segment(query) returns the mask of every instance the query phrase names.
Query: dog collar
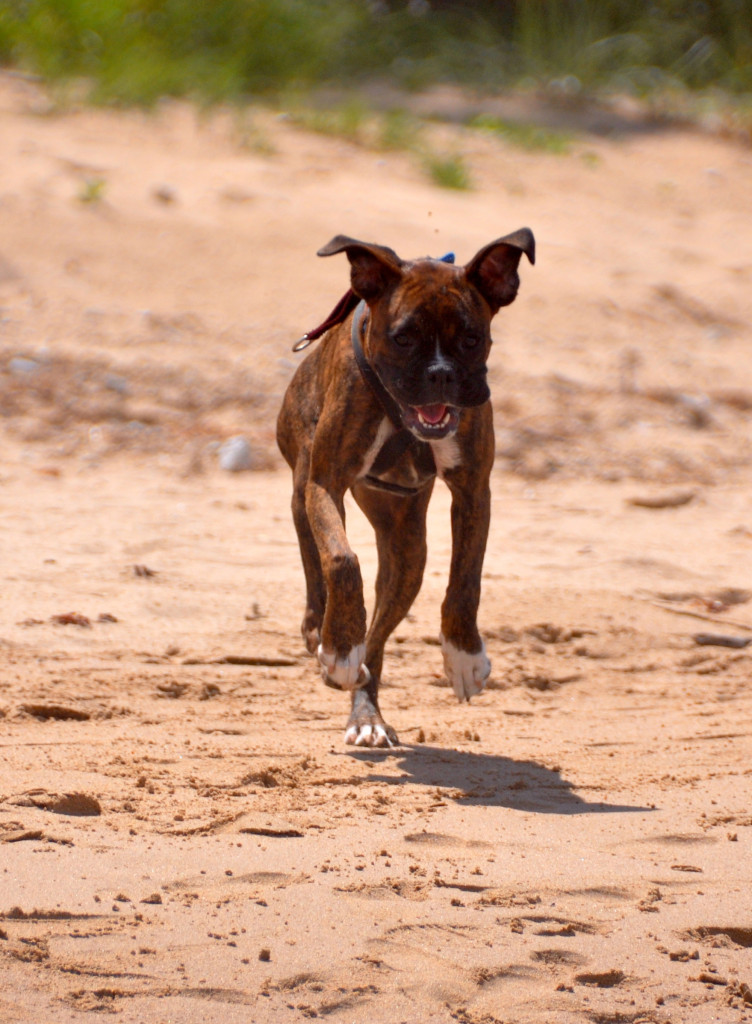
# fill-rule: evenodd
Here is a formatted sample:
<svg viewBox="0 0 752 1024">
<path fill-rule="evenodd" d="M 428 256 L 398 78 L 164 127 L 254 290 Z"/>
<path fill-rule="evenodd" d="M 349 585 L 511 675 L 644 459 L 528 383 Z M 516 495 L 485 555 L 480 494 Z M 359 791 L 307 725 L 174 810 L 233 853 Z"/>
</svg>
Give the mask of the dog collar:
<svg viewBox="0 0 752 1024">
<path fill-rule="evenodd" d="M 352 345 L 357 364 L 362 376 L 390 420 L 398 431 L 405 429 L 400 408 L 398 404 L 383 384 L 378 374 L 368 360 L 363 349 L 361 339 L 361 327 L 366 309 L 366 303 L 362 300 L 358 305 L 352 318 L 351 337 Z"/>
</svg>

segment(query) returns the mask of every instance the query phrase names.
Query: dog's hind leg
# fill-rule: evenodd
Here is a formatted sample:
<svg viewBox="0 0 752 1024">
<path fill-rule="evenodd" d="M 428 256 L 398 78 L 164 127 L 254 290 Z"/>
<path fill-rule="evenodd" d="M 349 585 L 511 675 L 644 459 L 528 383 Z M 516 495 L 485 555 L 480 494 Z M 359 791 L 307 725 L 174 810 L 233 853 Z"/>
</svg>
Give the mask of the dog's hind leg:
<svg viewBox="0 0 752 1024">
<path fill-rule="evenodd" d="M 361 746 L 386 747 L 398 744 L 397 734 L 383 719 L 379 707 L 378 692 L 386 640 L 409 610 L 420 589 L 426 560 L 426 513 L 432 490 L 432 483 L 413 496 L 398 496 L 379 491 L 360 483 L 353 487 L 353 495 L 375 530 L 379 564 L 376 585 L 376 602 L 373 617 L 367 634 L 365 664 L 370 676 L 368 684 L 352 694 L 352 709 L 345 732 L 345 742 Z"/>
<path fill-rule="evenodd" d="M 312 381 L 315 376 L 320 349 L 300 365 L 284 397 L 277 421 L 277 440 L 279 448 L 292 471 L 293 480 L 292 510 L 306 581 L 306 609 L 302 624 L 302 634 L 309 653 L 315 653 L 318 647 L 325 608 L 326 593 L 319 552 L 311 528 L 306 508 L 306 488 L 309 477 L 312 441 L 317 417 L 317 406 Z"/>
</svg>

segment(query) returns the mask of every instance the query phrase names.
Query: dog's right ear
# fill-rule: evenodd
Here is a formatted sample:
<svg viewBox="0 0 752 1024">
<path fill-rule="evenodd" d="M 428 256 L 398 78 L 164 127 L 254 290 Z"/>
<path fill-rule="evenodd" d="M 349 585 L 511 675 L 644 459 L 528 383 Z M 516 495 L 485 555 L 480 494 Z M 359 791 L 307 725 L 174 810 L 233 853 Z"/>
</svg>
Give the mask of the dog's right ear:
<svg viewBox="0 0 752 1024">
<path fill-rule="evenodd" d="M 393 284 L 398 280 L 402 272 L 403 262 L 391 248 L 359 241 L 339 234 L 318 251 L 317 255 L 323 257 L 334 255 L 344 251 L 351 265 L 351 285 L 354 292 L 361 298 L 369 302 L 375 301 Z"/>
</svg>

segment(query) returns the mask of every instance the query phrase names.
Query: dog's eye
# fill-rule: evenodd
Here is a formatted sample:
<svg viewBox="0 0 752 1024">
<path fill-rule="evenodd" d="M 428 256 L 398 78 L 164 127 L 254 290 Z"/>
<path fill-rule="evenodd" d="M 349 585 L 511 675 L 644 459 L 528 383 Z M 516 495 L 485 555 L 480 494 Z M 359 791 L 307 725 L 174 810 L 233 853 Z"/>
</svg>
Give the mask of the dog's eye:
<svg viewBox="0 0 752 1024">
<path fill-rule="evenodd" d="M 397 345 L 401 347 L 408 347 L 412 342 L 411 336 L 405 333 L 396 333 L 392 335 L 392 341 Z"/>
<path fill-rule="evenodd" d="M 462 343 L 463 347 L 467 349 L 473 349 L 477 347 L 479 343 L 478 336 L 468 335 L 463 338 Z"/>
</svg>

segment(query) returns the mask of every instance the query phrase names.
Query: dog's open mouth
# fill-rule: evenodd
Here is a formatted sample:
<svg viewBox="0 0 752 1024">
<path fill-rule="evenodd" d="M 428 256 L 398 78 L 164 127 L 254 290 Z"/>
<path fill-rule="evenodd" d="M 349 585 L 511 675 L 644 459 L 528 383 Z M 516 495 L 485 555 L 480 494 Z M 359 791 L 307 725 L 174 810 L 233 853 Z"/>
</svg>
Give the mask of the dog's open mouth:
<svg viewBox="0 0 752 1024">
<path fill-rule="evenodd" d="M 443 404 L 432 404 L 418 407 L 408 406 L 404 408 L 403 418 L 406 426 L 421 438 L 428 440 L 438 440 L 455 432 L 459 423 L 459 409 Z"/>
</svg>

